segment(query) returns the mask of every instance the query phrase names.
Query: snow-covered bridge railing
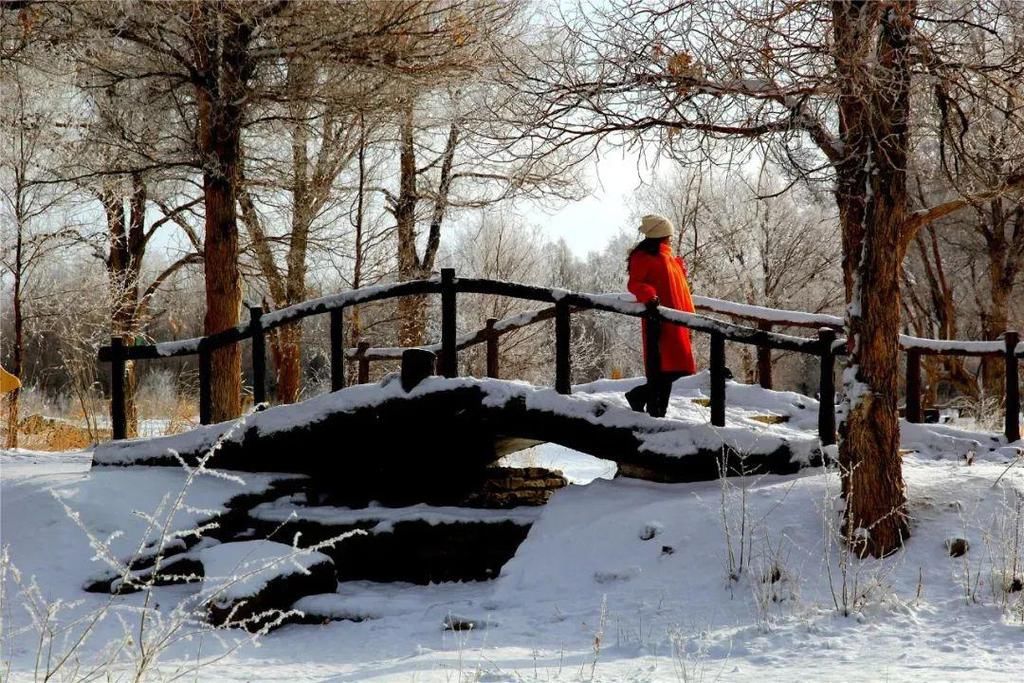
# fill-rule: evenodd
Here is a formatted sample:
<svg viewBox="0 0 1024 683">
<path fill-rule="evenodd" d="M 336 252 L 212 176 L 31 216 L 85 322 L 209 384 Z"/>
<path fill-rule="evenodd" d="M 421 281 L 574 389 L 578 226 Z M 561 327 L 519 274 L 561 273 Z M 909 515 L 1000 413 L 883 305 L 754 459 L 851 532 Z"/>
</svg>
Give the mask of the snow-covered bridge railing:
<svg viewBox="0 0 1024 683">
<path fill-rule="evenodd" d="M 725 424 L 725 340 L 758 348 L 759 366 L 769 365 L 772 349 L 814 355 L 820 358 L 819 389 L 819 434 L 826 445 L 835 441 L 834 358 L 845 353 L 845 340 L 837 339 L 843 320 L 834 316 L 766 308 L 696 296 L 697 309 L 755 322 L 757 328 L 655 305 L 643 305 L 624 294 L 591 294 L 480 278 L 456 278 L 453 269 L 443 269 L 440 277 L 362 288 L 306 301 L 266 314 L 258 307 L 251 307 L 249 322 L 205 337 L 147 345 L 126 346 L 120 337 L 113 338 L 110 346 L 100 348 L 99 360 L 111 362 L 111 415 L 114 439 L 126 436 L 124 373 L 126 361 L 197 355 L 199 360 L 200 422 L 208 425 L 212 416 L 211 357 L 213 350 L 251 338 L 254 403 L 265 402 L 265 334 L 282 325 L 320 314 L 330 315 L 331 380 L 332 392 L 346 386 L 345 360 L 358 360 L 358 382 L 366 383 L 370 361 L 399 359 L 405 348 L 371 348 L 366 341 L 351 349 L 344 346 L 344 310 L 351 306 L 407 296 L 441 295 L 441 341 L 426 348 L 438 354 L 437 372 L 447 377 L 457 376 L 457 351 L 479 344 L 487 345 L 487 376 L 497 378 L 499 338 L 506 333 L 553 318 L 555 326 L 555 390 L 570 394 L 570 317 L 574 311 L 599 310 L 647 320 L 647 376 L 658 367 L 658 339 L 661 324 L 676 324 L 710 336 L 711 422 L 718 427 Z M 1002 342 L 961 342 L 900 336 L 900 344 L 907 354 L 907 420 L 921 421 L 920 390 L 920 355 L 1004 356 L 1006 368 L 1006 436 L 1012 441 L 1020 438 L 1019 421 L 1020 404 L 1018 358 L 1024 357 L 1024 347 L 1017 332 L 1007 332 Z M 461 293 L 501 296 L 554 305 L 501 320 L 489 319 L 486 328 L 458 337 L 456 329 L 457 295 Z M 816 328 L 814 339 L 771 331 L 774 326 Z M 761 373 L 761 384 L 770 389 L 770 374 Z"/>
</svg>

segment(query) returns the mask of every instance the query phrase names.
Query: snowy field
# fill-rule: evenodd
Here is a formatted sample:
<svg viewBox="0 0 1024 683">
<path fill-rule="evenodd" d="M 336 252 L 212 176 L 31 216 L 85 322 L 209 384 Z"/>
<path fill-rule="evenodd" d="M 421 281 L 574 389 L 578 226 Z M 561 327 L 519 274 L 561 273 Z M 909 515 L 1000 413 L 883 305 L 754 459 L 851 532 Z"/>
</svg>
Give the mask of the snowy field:
<svg viewBox="0 0 1024 683">
<path fill-rule="evenodd" d="M 994 435 L 946 426 L 904 425 L 905 468 L 914 532 L 905 549 L 889 559 L 859 561 L 840 551 L 836 474 L 826 470 L 694 484 L 657 484 L 613 477 L 614 465 L 550 444 L 516 455 L 516 461 L 562 469 L 575 484 L 555 494 L 500 577 L 493 582 L 422 586 L 352 582 L 340 584 L 338 592 L 307 598 L 315 611 L 363 619 L 286 627 L 254 641 L 243 633 L 172 622 L 172 607 L 196 592 L 194 585 L 157 588 L 154 603 L 167 618 L 142 625 L 167 635 L 159 653 L 161 675 L 187 674 L 184 680 L 277 681 L 793 681 L 1020 680 L 1024 664 L 1024 600 L 1019 581 L 1024 572 L 1023 464 L 1013 464 L 1020 451 Z M 90 469 L 90 455 L 16 452 L 1 454 L 0 527 L 7 557 L 3 584 L 1 678 L 33 680 L 41 624 L 32 625 L 25 603 L 58 605 L 49 624 L 57 634 L 51 661 L 70 648 L 95 613 L 107 614 L 71 659 L 82 674 L 93 664 L 101 676 L 125 677 L 137 655 L 143 593 L 117 597 L 82 592 L 83 582 L 103 569 L 87 536 L 69 516 L 70 509 L 99 542 L 122 530 L 110 543 L 118 554 L 130 551 L 153 535 L 141 515 L 180 490 L 185 473 L 172 468 Z M 195 481 L 172 524 L 183 529 L 219 509 L 230 496 L 267 486 L 267 475 L 243 475 L 244 482 L 202 476 Z M 945 542 L 964 537 L 970 548 L 962 557 L 951 557 Z M 473 630 L 450 631 L 442 625 L 452 617 L 477 623 Z M 54 680 L 74 680 L 70 666 Z M 24 591 L 33 576 L 39 592 Z M 212 659 L 197 672 L 189 667 Z"/>
</svg>

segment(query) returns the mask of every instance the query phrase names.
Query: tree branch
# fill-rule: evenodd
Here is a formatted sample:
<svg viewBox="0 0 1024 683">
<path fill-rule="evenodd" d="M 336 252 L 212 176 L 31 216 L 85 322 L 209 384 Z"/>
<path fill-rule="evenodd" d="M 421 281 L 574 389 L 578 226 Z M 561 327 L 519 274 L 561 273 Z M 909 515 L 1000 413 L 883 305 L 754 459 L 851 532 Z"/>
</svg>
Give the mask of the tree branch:
<svg viewBox="0 0 1024 683">
<path fill-rule="evenodd" d="M 956 199 L 927 208 L 912 212 L 904 222 L 902 229 L 903 233 L 901 237 L 902 245 L 906 247 L 920 228 L 971 205 L 1017 191 L 1024 190 L 1024 173 L 1018 173 L 1008 177 L 1007 181 L 998 187 L 976 193 L 965 195 Z"/>
</svg>

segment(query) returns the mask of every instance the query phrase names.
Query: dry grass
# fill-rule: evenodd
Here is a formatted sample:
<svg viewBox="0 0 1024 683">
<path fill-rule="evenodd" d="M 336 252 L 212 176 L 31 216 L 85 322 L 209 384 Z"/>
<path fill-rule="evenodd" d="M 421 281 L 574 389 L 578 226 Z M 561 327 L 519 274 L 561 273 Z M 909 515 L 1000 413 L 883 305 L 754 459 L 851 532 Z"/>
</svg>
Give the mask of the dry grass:
<svg viewBox="0 0 1024 683">
<path fill-rule="evenodd" d="M 58 417 L 48 417 L 41 411 L 34 411 L 19 421 L 18 447 L 29 450 L 56 452 L 87 449 L 99 442 L 112 439 L 110 428 L 86 426 L 96 424 L 97 417 L 106 418 L 108 406 L 105 402 L 90 403 L 84 411 L 79 403 L 64 408 L 51 404 L 41 405 L 36 401 L 28 406 L 37 409 L 41 407 Z M 162 412 L 152 412 L 146 409 L 155 407 L 144 403 L 140 405 L 140 423 L 144 420 L 156 420 L 165 422 L 154 430 L 152 423 L 140 426 L 144 437 L 178 434 L 198 426 L 196 403 L 194 397 L 177 397 L 174 402 L 166 402 L 160 405 Z M 0 426 L 0 436 L 5 435 L 8 427 L 5 420 Z"/>
<path fill-rule="evenodd" d="M 790 415 L 754 415 L 749 417 L 749 419 L 769 425 L 787 423 L 790 419 Z"/>
<path fill-rule="evenodd" d="M 103 429 L 91 430 L 60 418 L 49 418 L 34 413 L 19 422 L 19 447 L 32 450 L 55 451 L 80 450 L 91 446 L 97 441 L 111 438 L 110 430 Z"/>
<path fill-rule="evenodd" d="M 169 418 L 168 424 L 164 431 L 165 435 L 177 434 L 188 430 L 198 426 L 198 421 L 196 417 L 196 408 L 195 403 L 192 399 L 179 397 Z"/>
</svg>

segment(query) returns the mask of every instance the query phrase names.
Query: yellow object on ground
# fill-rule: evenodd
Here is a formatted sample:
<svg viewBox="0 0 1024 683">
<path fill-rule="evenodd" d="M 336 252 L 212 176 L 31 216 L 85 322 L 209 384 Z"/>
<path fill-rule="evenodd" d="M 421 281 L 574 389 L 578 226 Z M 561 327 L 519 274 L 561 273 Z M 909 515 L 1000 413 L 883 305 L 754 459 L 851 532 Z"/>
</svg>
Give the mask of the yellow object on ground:
<svg viewBox="0 0 1024 683">
<path fill-rule="evenodd" d="M 13 391 L 21 387 L 21 382 L 16 376 L 8 372 L 0 366 L 0 394 L 5 394 Z"/>
</svg>

